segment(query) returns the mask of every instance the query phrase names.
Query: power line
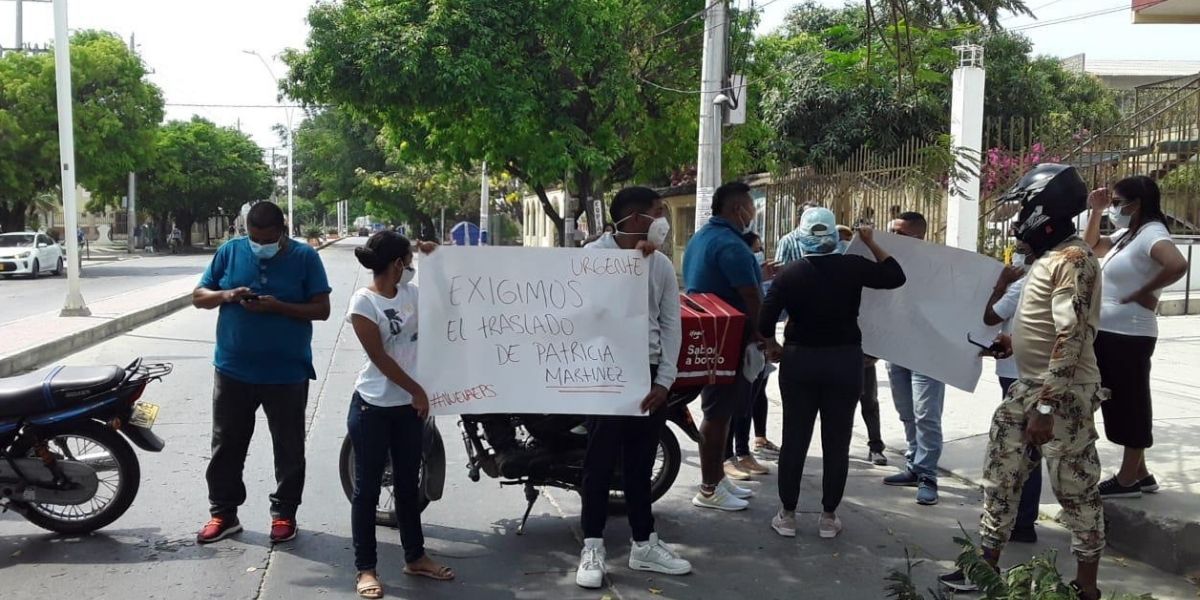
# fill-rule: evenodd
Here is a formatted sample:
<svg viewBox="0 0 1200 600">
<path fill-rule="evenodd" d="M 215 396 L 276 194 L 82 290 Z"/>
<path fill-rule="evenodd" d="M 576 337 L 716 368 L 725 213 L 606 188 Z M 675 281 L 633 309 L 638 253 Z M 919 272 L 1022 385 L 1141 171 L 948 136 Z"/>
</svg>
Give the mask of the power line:
<svg viewBox="0 0 1200 600">
<path fill-rule="evenodd" d="M 325 106 L 317 105 L 308 106 L 304 105 L 263 104 L 223 104 L 201 103 L 175 103 L 167 102 L 164 106 L 175 107 L 208 108 L 234 108 L 257 109 L 269 109 L 292 108 L 302 109 L 307 108 L 325 108 Z"/>
<path fill-rule="evenodd" d="M 1019 32 L 1054 25 L 1073 22 L 1125 11 L 1129 10 L 1129 5 L 1125 4 L 1091 12 L 1065 16 L 1042 22 L 1037 22 L 1022 26 L 1012 28 L 1008 31 Z"/>
</svg>

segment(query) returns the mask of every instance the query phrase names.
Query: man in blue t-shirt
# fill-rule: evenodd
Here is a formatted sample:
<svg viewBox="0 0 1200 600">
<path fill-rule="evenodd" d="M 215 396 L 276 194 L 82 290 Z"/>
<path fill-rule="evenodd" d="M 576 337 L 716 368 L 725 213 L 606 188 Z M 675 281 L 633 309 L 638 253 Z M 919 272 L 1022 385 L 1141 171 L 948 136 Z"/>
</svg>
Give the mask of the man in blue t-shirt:
<svg viewBox="0 0 1200 600">
<path fill-rule="evenodd" d="M 746 315 L 746 340 L 755 344 L 749 353 L 757 353 L 758 366 L 745 369 L 736 364 L 734 383 L 706 386 L 701 394 L 704 417 L 701 427 L 700 459 L 702 472 L 702 484 L 692 503 L 698 507 L 730 511 L 745 510 L 752 491 L 734 484 L 725 477 L 724 458 L 731 417 L 736 414 L 744 414 L 752 395 L 752 382 L 762 370 L 762 358 L 756 347 L 762 342 L 757 327 L 761 305 L 762 271 L 752 251 L 741 236 L 751 229 L 756 213 L 749 186 L 734 181 L 715 190 L 712 206 L 714 216 L 690 240 L 685 250 L 683 265 L 684 282 L 687 293 L 712 293 Z M 749 380 L 742 371 L 753 371 Z"/>
<path fill-rule="evenodd" d="M 322 262 L 314 249 L 289 240 L 282 210 L 272 202 L 259 202 L 247 214 L 248 236 L 228 241 L 218 251 L 193 294 L 194 307 L 218 310 L 213 407 L 212 456 L 206 474 L 212 518 L 196 536 L 199 543 L 213 543 L 243 530 L 236 512 L 247 497 L 242 475 L 259 405 L 263 408 L 272 437 L 277 488 L 270 497 L 272 520 L 270 539 L 274 543 L 289 541 L 297 535 L 296 512 L 301 500 L 305 475 L 305 415 L 309 381 L 316 378 L 312 363 L 312 322 L 327 320 L 330 314 L 330 288 Z"/>
</svg>

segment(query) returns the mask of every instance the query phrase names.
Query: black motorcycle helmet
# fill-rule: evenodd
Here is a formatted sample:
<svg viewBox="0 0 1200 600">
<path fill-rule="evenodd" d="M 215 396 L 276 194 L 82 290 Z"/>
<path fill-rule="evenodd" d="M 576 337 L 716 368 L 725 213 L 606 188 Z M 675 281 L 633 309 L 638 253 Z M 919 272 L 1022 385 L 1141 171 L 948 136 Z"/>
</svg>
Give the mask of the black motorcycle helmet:
<svg viewBox="0 0 1200 600">
<path fill-rule="evenodd" d="M 1012 231 L 1016 238 L 1030 245 L 1039 255 L 1068 237 L 1076 231 L 1071 220 L 1087 208 L 1088 188 L 1075 168 L 1066 164 L 1044 163 L 1031 169 L 1007 192 L 1001 197 L 1000 202 L 1020 202 L 1020 210 Z"/>
</svg>

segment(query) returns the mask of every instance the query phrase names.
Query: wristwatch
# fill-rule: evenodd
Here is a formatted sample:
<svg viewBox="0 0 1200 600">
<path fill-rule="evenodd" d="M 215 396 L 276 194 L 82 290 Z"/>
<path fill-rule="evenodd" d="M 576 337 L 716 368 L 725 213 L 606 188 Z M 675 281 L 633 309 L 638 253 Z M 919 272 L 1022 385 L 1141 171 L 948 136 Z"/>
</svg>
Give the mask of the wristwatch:
<svg viewBox="0 0 1200 600">
<path fill-rule="evenodd" d="M 1043 404 L 1039 403 L 1036 407 L 1038 413 L 1044 416 L 1052 415 L 1055 409 L 1054 405 L 1047 404 Z"/>
</svg>

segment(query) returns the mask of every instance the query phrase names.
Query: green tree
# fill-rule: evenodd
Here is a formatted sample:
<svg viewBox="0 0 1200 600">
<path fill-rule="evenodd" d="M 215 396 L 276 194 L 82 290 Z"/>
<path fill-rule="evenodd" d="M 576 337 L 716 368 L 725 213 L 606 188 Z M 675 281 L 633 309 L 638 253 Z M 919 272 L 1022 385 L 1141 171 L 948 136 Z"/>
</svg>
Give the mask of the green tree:
<svg viewBox="0 0 1200 600">
<path fill-rule="evenodd" d="M 541 0 L 535 3 L 500 0 L 348 0 L 319 4 L 310 11 L 311 32 L 305 50 L 285 54 L 290 71 L 287 93 L 303 101 L 336 105 L 379 126 L 404 163 L 435 164 L 466 173 L 484 160 L 528 184 L 541 199 L 544 209 L 561 231 L 564 219 L 549 202 L 546 188 L 568 176 L 581 213 L 594 194 L 634 177 L 663 179 L 666 166 L 687 165 L 695 154 L 695 97 L 666 90 L 696 86 L 704 22 L 693 18 L 704 3 L 639 0 Z"/>
<path fill-rule="evenodd" d="M 172 121 L 162 127 L 155 143 L 154 162 L 144 171 L 139 183 L 139 203 L 158 220 L 160 228 L 166 227 L 169 218 L 182 230 L 187 231 L 197 221 L 217 215 L 233 216 L 238 214 L 243 205 L 267 198 L 272 190 L 272 174 L 263 159 L 263 151 L 250 138 L 235 129 L 218 126 L 198 116 L 188 121 Z"/>
<path fill-rule="evenodd" d="M 74 88 L 75 141 L 78 182 L 98 196 L 112 200 L 122 197 L 127 172 L 140 170 L 150 161 L 155 131 L 163 116 L 162 92 L 147 80 L 147 67 L 117 36 L 105 32 L 81 31 L 71 37 L 72 73 Z M 35 195 L 51 191 L 60 182 L 54 58 L 52 53 L 40 54 L 9 52 L 0 58 L 0 225 L 7 231 L 24 229 Z"/>
<path fill-rule="evenodd" d="M 871 30 L 876 26 L 863 6 L 829 9 L 810 2 L 796 7 L 781 30 L 756 41 L 752 70 L 763 88 L 759 117 L 767 127 L 766 141 L 762 143 L 772 162 L 794 165 L 844 159 L 861 146 L 886 153 L 912 137 L 935 141 L 947 131 L 951 89 L 950 74 L 958 62 L 952 46 L 970 41 L 984 45 L 987 74 L 984 116 L 1004 119 L 1037 118 L 1053 123 L 1061 137 L 1088 127 L 1103 127 L 1119 118 L 1114 95 L 1092 77 L 1065 71 L 1055 59 L 1032 56 L 1031 41 L 1019 34 L 966 25 L 947 28 L 907 26 L 893 28 L 903 33 L 910 64 L 897 58 L 894 44 Z"/>
</svg>

